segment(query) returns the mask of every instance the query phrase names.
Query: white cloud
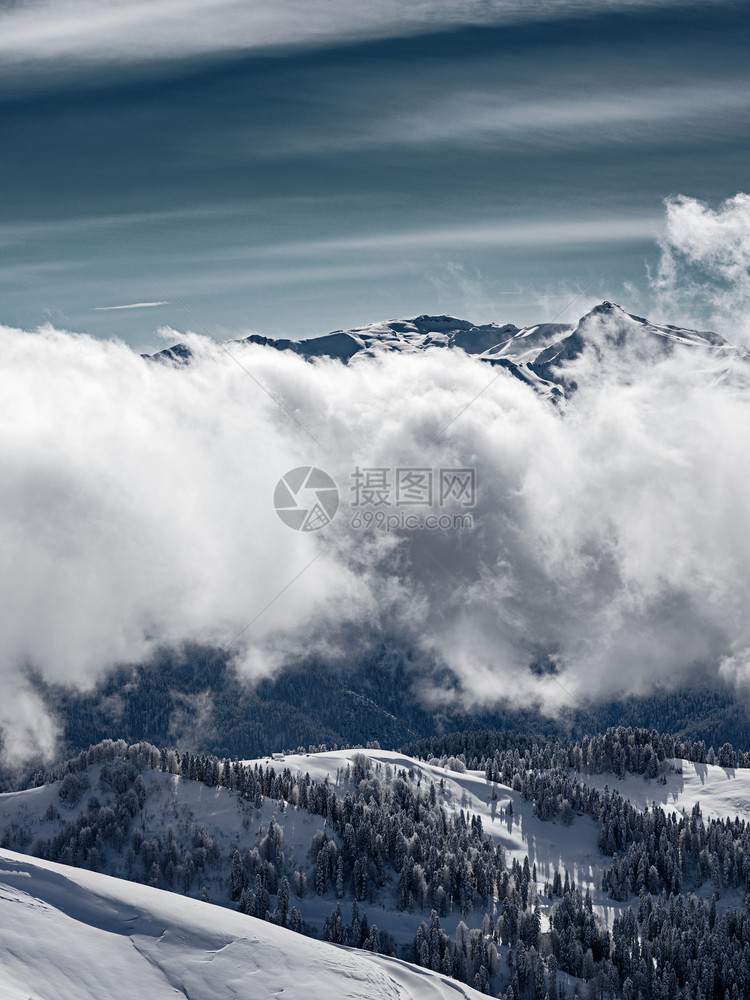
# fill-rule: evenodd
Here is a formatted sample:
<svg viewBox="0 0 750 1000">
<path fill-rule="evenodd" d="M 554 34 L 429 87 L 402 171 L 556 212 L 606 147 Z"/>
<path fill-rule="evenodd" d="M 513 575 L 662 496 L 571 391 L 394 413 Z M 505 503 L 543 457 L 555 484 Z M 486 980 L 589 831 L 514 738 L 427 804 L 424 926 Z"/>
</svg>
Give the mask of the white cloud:
<svg viewBox="0 0 750 1000">
<path fill-rule="evenodd" d="M 678 121 L 682 127 L 691 122 L 697 123 L 708 117 L 743 111 L 748 103 L 748 85 L 745 78 L 715 81 L 705 80 L 699 85 L 679 87 L 654 87 L 642 90 L 636 86 L 628 93 L 606 89 L 597 91 L 596 96 L 582 91 L 561 97 L 549 96 L 542 100 L 529 100 L 524 94 L 514 101 L 512 90 L 499 101 L 497 92 L 474 91 L 452 95 L 450 99 L 393 123 L 391 127 L 409 142 L 430 142 L 450 136 L 457 139 L 520 137 L 532 141 L 537 133 L 546 133 L 551 136 L 573 132 L 579 142 L 585 142 L 592 132 L 600 142 L 602 137 L 631 140 L 634 134 L 642 138 L 644 129 L 650 128 L 663 137 L 663 128 L 671 122 Z"/>
<path fill-rule="evenodd" d="M 152 302 L 140 302 L 122 305 L 99 307 L 95 307 L 95 311 L 112 311 L 136 309 L 152 308 L 170 304 L 168 301 L 154 301 Z"/>
<path fill-rule="evenodd" d="M 539 701 L 551 711 L 571 696 L 582 700 L 675 684 L 750 647 L 750 535 L 745 528 L 750 495 L 745 458 L 750 448 L 750 394 L 714 377 L 689 349 L 665 360 L 638 340 L 625 355 L 594 325 L 590 349 L 575 365 L 581 388 L 565 416 L 510 376 L 501 375 L 436 443 L 437 432 L 498 373 L 457 352 L 382 356 L 343 367 L 333 362 L 310 363 L 266 348 L 232 345 L 233 359 L 207 338 L 188 336 L 196 360 L 181 368 L 145 362 L 125 346 L 45 328 L 35 334 L 0 327 L 0 469 L 0 662 L 0 722 L 9 746 L 50 749 L 55 722 L 44 717 L 23 679 L 29 665 L 50 681 L 88 687 L 116 662 L 142 660 L 161 642 L 227 643 L 252 622 L 237 644 L 241 672 L 253 677 L 275 670 L 300 652 L 355 657 L 370 636 L 391 635 L 453 670 L 467 704 L 508 696 L 520 704 Z M 364 533 L 351 529 L 346 503 L 354 467 L 474 466 L 479 486 L 474 529 L 460 532 Z M 275 483 L 289 468 L 316 463 L 331 473 L 342 488 L 343 507 L 329 528 L 317 534 L 294 533 L 278 520 L 271 504 Z M 528 656 L 554 649 L 561 669 L 557 681 L 528 672 Z M 299 425 L 325 446 L 319 450 Z"/>
<path fill-rule="evenodd" d="M 646 241 L 657 237 L 663 225 L 662 218 L 654 216 L 622 216 L 605 218 L 529 219 L 518 222 L 497 221 L 480 224 L 403 230 L 267 247 L 264 253 L 282 255 L 355 250 L 391 250 L 440 247 L 461 248 L 490 246 L 507 247 L 531 247 L 553 244 Z"/>
<path fill-rule="evenodd" d="M 356 6 L 341 0 L 310 3 L 305 0 L 277 0 L 272 4 L 251 0 L 117 0 L 44 0 L 36 4 L 14 3 L 0 12 L 0 61 L 9 71 L 23 63 L 59 70 L 70 64 L 121 63 L 149 59 L 168 59 L 219 52 L 250 51 L 279 46 L 315 46 L 353 39 L 401 36 L 463 25 L 489 25 L 515 21 L 569 16 L 605 8 L 619 10 L 654 6 L 649 0 L 463 0 L 413 0 L 408 4 L 387 0 Z M 691 7 L 689 0 L 662 0 L 661 6 Z"/>
<path fill-rule="evenodd" d="M 734 122 L 741 128 L 750 96 L 747 79 L 731 77 L 678 87 L 652 85 L 648 88 L 629 80 L 627 93 L 610 85 L 598 88 L 595 95 L 570 85 L 570 92 L 531 100 L 527 85 L 506 81 L 501 94 L 495 90 L 453 88 L 449 96 L 410 101 L 406 112 L 398 101 L 395 109 L 380 95 L 360 121 L 346 121 L 338 131 L 314 135 L 289 135 L 267 144 L 264 151 L 275 156 L 280 151 L 334 151 L 455 142 L 470 146 L 503 143 L 503 149 L 557 148 L 607 144 L 664 143 L 667 136 L 673 141 L 695 141 L 697 133 L 718 132 L 724 135 Z"/>
<path fill-rule="evenodd" d="M 690 316 L 699 318 L 750 343 L 750 195 L 740 193 L 714 208 L 694 198 L 677 196 L 667 200 L 666 226 L 660 242 L 661 260 L 653 284 L 663 310 L 679 322 Z"/>
</svg>

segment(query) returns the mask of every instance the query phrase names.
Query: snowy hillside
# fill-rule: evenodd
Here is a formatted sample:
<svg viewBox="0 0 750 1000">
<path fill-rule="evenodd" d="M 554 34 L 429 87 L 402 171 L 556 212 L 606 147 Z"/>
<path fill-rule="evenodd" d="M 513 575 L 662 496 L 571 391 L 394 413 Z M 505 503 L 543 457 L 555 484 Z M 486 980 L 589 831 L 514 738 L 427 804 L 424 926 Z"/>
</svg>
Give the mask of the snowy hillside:
<svg viewBox="0 0 750 1000">
<path fill-rule="evenodd" d="M 260 999 L 281 996 L 294 1000 L 472 1000 L 480 996 L 472 989 L 426 969 L 418 969 L 400 961 L 311 940 L 275 925 L 213 905 L 98 874 L 38 860 L 4 850 L 0 852 L 0 992 L 4 1000 L 165 1000 L 179 995 L 198 1000 L 238 997 Z"/>
<path fill-rule="evenodd" d="M 567 870 L 582 890 L 590 890 L 597 912 L 608 926 L 619 909 L 599 888 L 604 861 L 599 849 L 597 825 L 587 816 L 577 817 L 571 826 L 541 821 L 534 813 L 533 804 L 504 784 L 488 783 L 482 771 L 459 771 L 433 763 L 429 764 L 393 751 L 351 749 L 314 754 L 287 755 L 282 761 L 268 758 L 242 762 L 248 767 L 272 768 L 279 773 L 285 769 L 329 785 L 337 795 L 356 794 L 358 779 L 345 777 L 346 769 L 365 757 L 375 766 L 382 765 L 381 779 L 388 784 L 398 773 L 405 773 L 415 789 L 425 792 L 434 784 L 438 803 L 449 816 L 481 817 L 483 832 L 504 850 L 507 861 L 536 866 L 539 892 L 556 872 Z M 229 905 L 228 871 L 233 850 L 257 845 L 273 820 L 283 831 L 284 860 L 288 870 L 304 871 L 311 887 L 316 876 L 308 854 L 313 836 L 326 828 L 325 819 L 267 797 L 252 804 L 226 787 L 207 787 L 203 782 L 147 769 L 141 774 L 145 790 L 143 807 L 136 817 L 146 838 L 173 838 L 183 855 L 191 848 L 197 828 L 206 832 L 206 842 L 215 845 L 214 860 L 203 865 L 193 887 L 194 895 L 204 885 L 210 899 Z M 25 791 L 0 795 L 0 832 L 5 832 L 7 846 L 7 832 L 23 828 L 21 843 L 31 846 L 41 838 L 53 838 L 93 797 L 102 807 L 116 807 L 116 797 L 102 793 L 101 765 L 94 765 L 85 771 L 90 783 L 74 806 L 61 802 L 61 782 Z M 398 911 L 391 893 L 383 890 L 366 903 L 367 916 L 381 927 L 387 926 L 399 946 L 410 942 L 420 921 L 412 913 Z M 331 909 L 331 897 L 308 894 L 297 904 L 306 922 L 320 931 Z M 136 864 L 106 843 L 98 862 L 100 870 L 124 877 L 131 875 Z M 452 934 L 462 916 L 457 907 L 442 923 Z M 552 901 L 541 899 L 542 912 L 549 910 Z"/>
<path fill-rule="evenodd" d="M 520 793 L 502 784 L 487 781 L 482 771 L 458 770 L 418 760 L 394 751 L 374 750 L 341 750 L 318 754 L 287 755 L 282 762 L 274 762 L 275 766 L 291 769 L 320 781 L 328 780 L 340 795 L 354 789 L 344 776 L 346 767 L 357 756 L 363 756 L 394 770 L 405 770 L 417 787 L 429 788 L 432 783 L 437 787 L 439 800 L 449 814 L 475 815 L 481 817 L 483 832 L 504 849 L 509 864 L 515 860 L 522 864 L 527 856 L 531 866 L 536 867 L 539 892 L 547 881 L 551 881 L 556 870 L 568 870 L 582 891 L 590 890 L 595 910 L 608 926 L 621 907 L 612 904 L 600 890 L 601 870 L 605 861 L 598 847 L 598 829 L 589 816 L 577 817 L 571 826 L 541 821 L 534 813 L 533 805 L 522 797 Z M 551 901 L 541 898 L 540 903 L 543 913 L 549 910 Z"/>
<path fill-rule="evenodd" d="M 387 750 L 347 750 L 287 756 L 282 760 L 267 758 L 243 762 L 246 766 L 291 771 L 328 785 L 337 795 L 356 794 L 358 779 L 345 777 L 346 769 L 367 757 L 387 785 L 401 772 L 417 792 L 436 787 L 437 804 L 450 816 L 481 817 L 483 832 L 504 850 L 507 861 L 536 866 L 538 891 L 559 871 L 568 870 L 582 891 L 591 890 L 596 912 L 609 924 L 618 909 L 599 889 L 600 873 L 604 861 L 598 848 L 596 824 L 588 817 L 577 817 L 573 826 L 544 822 L 534 815 L 533 805 L 507 786 L 487 782 L 482 771 L 461 772 Z M 265 796 L 251 803 L 227 787 L 214 787 L 176 775 L 148 769 L 141 772 L 143 803 L 130 828 L 143 830 L 136 843 L 159 840 L 172 844 L 173 873 L 167 880 L 170 888 L 183 888 L 183 861 L 189 851 L 196 859 L 207 849 L 208 857 L 198 867 L 188 892 L 196 896 L 202 888 L 212 901 L 233 906 L 228 885 L 232 852 L 258 846 L 273 820 L 283 832 L 284 865 L 290 877 L 294 871 L 304 872 L 309 887 L 314 886 L 315 868 L 309 853 L 312 839 L 326 830 L 325 818 Z M 77 817 L 101 809 L 119 810 L 124 796 L 116 796 L 102 777 L 102 765 L 96 763 L 84 771 L 88 783 L 79 796 L 67 797 L 60 781 L 34 789 L 0 795 L 0 832 L 5 846 L 23 846 L 35 853 L 44 839 L 54 842 Z M 416 905 L 416 911 L 399 911 L 395 902 L 395 886 L 389 878 L 385 887 L 361 905 L 369 920 L 388 930 L 399 948 L 410 944 L 421 918 L 429 914 L 430 905 Z M 140 866 L 123 848 L 125 832 L 104 838 L 95 863 L 99 870 L 122 877 L 135 877 L 165 886 L 163 872 L 152 876 L 146 863 L 140 876 Z M 335 894 L 307 891 L 301 899 L 291 896 L 308 926 L 320 933 L 336 899 Z M 452 906 L 441 923 L 452 934 L 461 920 L 481 923 L 484 908 L 469 916 Z M 549 910 L 551 901 L 541 898 L 542 913 Z M 75 864 L 74 853 L 61 855 Z M 196 848 L 196 831 L 200 831 L 200 847 Z"/>
<path fill-rule="evenodd" d="M 538 913 L 540 931 L 548 933 L 555 901 L 544 894 L 547 883 L 569 871 L 581 894 L 589 890 L 596 915 L 609 926 L 621 907 L 608 901 L 596 884 L 604 860 L 598 851 L 596 826 L 589 817 L 578 817 L 575 829 L 536 818 L 533 804 L 508 787 L 488 782 L 481 772 L 458 771 L 456 762 L 425 763 L 396 752 L 351 750 L 244 762 L 242 772 L 227 763 L 220 774 L 211 760 L 162 754 L 144 744 L 127 751 L 111 743 L 96 749 L 61 780 L 0 797 L 0 833 L 3 847 L 95 870 L 237 909 L 309 935 L 405 958 L 419 955 L 420 936 L 429 921 L 432 953 L 439 946 L 437 966 L 430 955 L 420 962 L 470 983 L 487 967 L 486 985 L 498 989 L 509 985 L 506 963 L 509 942 L 501 940 L 504 887 L 496 897 L 493 884 L 509 886 L 509 868 Z M 356 808 L 361 817 L 346 824 L 341 814 Z M 572 985 L 576 977 L 560 968 L 559 982 Z M 399 841 L 408 857 L 399 862 Z"/>
<path fill-rule="evenodd" d="M 712 764 L 704 764 L 680 759 L 669 761 L 669 768 L 662 778 L 650 779 L 641 775 L 627 774 L 620 778 L 611 774 L 582 775 L 582 780 L 593 787 L 603 790 L 606 786 L 614 790 L 640 809 L 651 807 L 654 803 L 666 811 L 690 814 L 695 805 L 699 805 L 703 816 L 707 818 L 750 820 L 750 771 L 746 768 L 727 768 Z"/>
<path fill-rule="evenodd" d="M 675 1000 L 689 1000 L 719 976 L 723 985 L 745 975 L 742 912 L 750 900 L 749 754 L 722 745 L 718 758 L 737 767 L 702 764 L 714 751 L 650 731 L 618 728 L 579 743 L 542 743 L 504 731 L 455 734 L 423 741 L 409 753 L 367 748 L 287 754 L 240 762 L 107 740 L 54 769 L 34 788 L 0 796 L 1 904 L 20 919 L 5 918 L 0 963 L 17 996 L 46 996 L 23 978 L 28 961 L 20 942 L 41 935 L 34 922 L 46 919 L 52 945 L 31 969 L 45 986 L 58 964 L 72 984 L 78 958 L 71 941 L 88 922 L 92 949 L 105 955 L 112 971 L 132 948 L 149 963 L 138 972 L 148 996 L 159 996 L 162 983 L 193 998 L 205 995 L 209 978 L 230 996 L 241 989 L 250 968 L 258 995 L 316 996 L 305 977 L 310 970 L 327 995 L 418 998 L 473 995 L 461 983 L 509 1000 L 583 996 L 583 988 L 621 1000 L 661 1000 L 677 965 Z M 705 940 L 718 935 L 726 944 L 705 964 Z M 102 996 L 118 998 L 116 977 L 106 974 Z M 327 943 L 358 950 L 315 951 L 321 938 Z M 690 958 L 679 956 L 685 934 L 690 941 Z"/>
</svg>

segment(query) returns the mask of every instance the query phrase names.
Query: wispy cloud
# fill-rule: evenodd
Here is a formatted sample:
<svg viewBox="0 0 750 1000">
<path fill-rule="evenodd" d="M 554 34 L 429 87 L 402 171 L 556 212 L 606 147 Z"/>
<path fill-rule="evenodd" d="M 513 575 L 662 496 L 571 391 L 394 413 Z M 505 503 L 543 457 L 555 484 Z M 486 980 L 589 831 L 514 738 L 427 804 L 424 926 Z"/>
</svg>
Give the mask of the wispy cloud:
<svg viewBox="0 0 750 1000">
<path fill-rule="evenodd" d="M 108 311 L 125 310 L 150 308 L 162 306 L 170 304 L 166 299 L 165 301 L 143 302 L 133 303 L 129 304 L 99 307 L 94 307 L 96 311 Z"/>
<path fill-rule="evenodd" d="M 380 91 L 368 93 L 356 105 L 356 114 L 343 106 L 339 122 L 324 130 L 302 130 L 270 137 L 259 154 L 273 157 L 281 154 L 330 153 L 364 150 L 445 146 L 447 141 L 469 147 L 501 144 L 505 152 L 538 148 L 575 148 L 620 145 L 626 146 L 696 141 L 697 136 L 745 129 L 750 93 L 748 78 L 730 75 L 679 86 L 628 82 L 622 87 L 610 81 L 594 93 L 563 83 L 556 92 L 539 98 L 527 81 L 504 80 L 481 88 L 447 88 L 440 93 L 426 96 L 416 88 L 407 102 L 400 93 L 385 100 Z M 247 141 L 244 131 L 231 138 L 234 146 L 241 150 Z"/>
<path fill-rule="evenodd" d="M 277 0 L 272 4 L 256 0 L 127 0 L 104 4 L 96 0 L 70 0 L 66 3 L 44 0 L 34 4 L 10 4 L 0 14 L 0 61 L 9 71 L 20 63 L 47 64 L 58 71 L 72 64 L 123 63 L 147 59 L 173 59 L 191 55 L 290 46 L 317 46 L 350 40 L 404 36 L 465 25 L 487 25 L 573 16 L 592 11 L 637 9 L 656 6 L 651 0 L 441 0 L 413 0 L 408 4 L 393 0 L 354 5 L 344 0 L 327 0 L 313 4 L 305 0 Z M 699 0 L 661 0 L 660 7 L 692 7 Z"/>
<path fill-rule="evenodd" d="M 663 141 L 665 128 L 716 124 L 724 129 L 726 115 L 740 114 L 744 123 L 750 98 L 748 79 L 732 77 L 693 86 L 650 88 L 627 93 L 609 90 L 592 95 L 573 91 L 565 95 L 541 100 L 529 100 L 527 93 L 515 96 L 512 89 L 505 93 L 472 91 L 456 94 L 414 113 L 387 122 L 371 136 L 374 142 L 389 138 L 402 143 L 429 143 L 450 138 L 471 142 L 515 138 L 530 144 L 544 140 L 554 142 L 569 134 L 576 144 L 617 140 L 628 142 L 654 137 Z"/>
<path fill-rule="evenodd" d="M 543 220 L 535 219 L 509 222 L 499 221 L 485 224 L 403 230 L 324 240 L 287 244 L 265 248 L 265 254 L 276 253 L 282 255 L 322 252 L 358 250 L 366 251 L 420 249 L 424 248 L 519 247 L 531 247 L 551 244 L 617 242 L 652 240 L 659 235 L 663 227 L 663 218 L 655 216 L 621 217 L 612 218 Z"/>
</svg>

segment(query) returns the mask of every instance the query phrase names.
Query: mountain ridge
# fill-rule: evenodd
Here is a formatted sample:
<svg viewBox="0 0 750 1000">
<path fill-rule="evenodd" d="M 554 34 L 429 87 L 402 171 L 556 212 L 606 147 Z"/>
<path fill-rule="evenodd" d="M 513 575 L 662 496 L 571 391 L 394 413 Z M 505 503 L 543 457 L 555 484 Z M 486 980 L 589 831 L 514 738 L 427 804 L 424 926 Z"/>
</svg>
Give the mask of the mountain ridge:
<svg viewBox="0 0 750 1000">
<path fill-rule="evenodd" d="M 416 354 L 429 349 L 459 350 L 482 363 L 503 368 L 553 402 L 561 402 L 577 388 L 576 382 L 564 372 L 565 363 L 577 360 L 588 346 L 600 353 L 605 347 L 623 349 L 639 340 L 640 354 L 666 356 L 679 347 L 702 350 L 718 358 L 748 357 L 748 351 L 712 331 L 700 331 L 668 324 L 655 323 L 646 318 L 631 314 L 615 303 L 605 300 L 573 323 L 541 323 L 519 328 L 513 324 L 477 324 L 453 316 L 421 314 L 412 318 L 382 321 L 295 341 L 284 338 L 271 338 L 256 334 L 229 343 L 255 345 L 293 353 L 312 362 L 322 359 L 338 360 L 344 365 L 389 353 Z M 161 362 L 188 363 L 193 355 L 188 344 L 178 343 L 146 358 Z"/>
</svg>

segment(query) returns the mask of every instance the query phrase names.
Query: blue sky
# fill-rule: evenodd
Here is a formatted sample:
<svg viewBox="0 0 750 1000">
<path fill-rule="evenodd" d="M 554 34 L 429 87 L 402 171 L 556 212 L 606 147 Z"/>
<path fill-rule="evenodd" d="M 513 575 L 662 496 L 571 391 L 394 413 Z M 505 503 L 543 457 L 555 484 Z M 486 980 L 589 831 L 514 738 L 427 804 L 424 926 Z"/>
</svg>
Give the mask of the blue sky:
<svg viewBox="0 0 750 1000">
<path fill-rule="evenodd" d="M 32 329 L 41 323 L 125 340 L 142 351 L 159 347 L 158 327 L 196 328 L 176 299 L 217 338 L 249 331 L 296 337 L 419 312 L 448 312 L 478 321 L 521 322 L 579 316 L 583 300 L 610 298 L 638 313 L 656 310 L 645 269 L 655 265 L 665 197 L 682 193 L 715 204 L 748 187 L 750 76 L 747 65 L 750 18 L 742 4 L 724 3 L 450 2 L 400 4 L 380 0 L 357 12 L 341 0 L 323 3 L 187 2 L 42 3 L 2 5 L 0 15 L 0 323 Z"/>
</svg>

